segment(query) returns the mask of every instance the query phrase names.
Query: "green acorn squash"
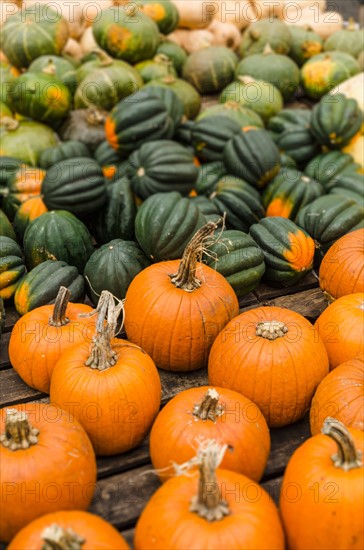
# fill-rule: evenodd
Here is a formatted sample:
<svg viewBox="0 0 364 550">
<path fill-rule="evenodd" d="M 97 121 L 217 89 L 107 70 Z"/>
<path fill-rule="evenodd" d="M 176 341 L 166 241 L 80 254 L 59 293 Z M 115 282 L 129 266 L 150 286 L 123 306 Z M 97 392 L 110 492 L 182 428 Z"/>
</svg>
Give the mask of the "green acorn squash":
<svg viewBox="0 0 364 550">
<path fill-rule="evenodd" d="M 149 81 L 146 85 L 146 87 L 153 86 L 159 86 L 164 88 L 168 88 L 173 90 L 182 102 L 184 109 L 184 115 L 189 119 L 195 119 L 200 110 L 202 101 L 201 97 L 195 88 L 189 83 L 184 80 L 169 75 L 161 79 L 156 79 Z"/>
<path fill-rule="evenodd" d="M 237 56 L 228 48 L 221 46 L 211 46 L 192 53 L 187 59 L 183 67 L 183 78 L 191 84 L 202 94 L 206 94 L 219 92 L 233 80 L 235 68 L 237 64 L 238 60 Z"/>
<path fill-rule="evenodd" d="M 224 165 L 221 161 L 207 163 L 200 165 L 198 177 L 195 187 L 195 189 L 198 195 L 210 196 L 212 192 L 216 189 L 217 183 L 227 175 L 226 169 Z"/>
<path fill-rule="evenodd" d="M 243 33 L 239 51 L 241 58 L 256 54 L 262 53 L 267 45 L 268 43 L 272 50 L 279 54 L 286 55 L 288 54 L 291 48 L 292 38 L 290 31 L 286 24 L 278 19 L 274 19 L 270 18 L 264 18 L 252 23 Z"/>
<path fill-rule="evenodd" d="M 188 57 L 186 51 L 182 47 L 175 43 L 166 39 L 161 42 L 157 49 L 157 55 L 162 54 L 169 58 L 172 62 L 175 70 L 178 75 L 181 75 L 184 64 Z"/>
<path fill-rule="evenodd" d="M 137 4 L 140 10 L 157 24 L 160 32 L 165 35 L 171 34 L 178 25 L 179 19 L 179 13 L 177 7 L 169 0 L 137 0 Z"/>
<path fill-rule="evenodd" d="M 8 118 L 0 119 L 0 156 L 12 157 L 20 160 L 25 163 L 35 166 L 39 165 L 39 157 L 42 151 L 57 144 L 57 137 L 54 131 L 49 127 L 41 123 L 28 120 L 20 121 Z"/>
<path fill-rule="evenodd" d="M 362 28 L 358 28 L 354 20 L 350 20 L 346 28 L 339 30 L 332 34 L 325 40 L 324 47 L 324 51 L 339 51 L 347 53 L 356 58 L 357 58 L 364 49 L 364 31 Z"/>
<path fill-rule="evenodd" d="M 222 161 L 224 149 L 228 141 L 234 136 L 241 133 L 241 128 L 238 123 L 230 118 L 222 116 L 216 116 L 212 117 L 206 117 L 196 121 L 192 129 L 192 143 L 196 156 L 204 162 Z"/>
<path fill-rule="evenodd" d="M 68 141 L 66 142 L 61 142 L 56 146 L 45 149 L 40 155 L 39 159 L 39 163 L 40 167 L 44 169 L 48 169 L 54 164 L 63 160 L 70 159 L 77 157 L 92 157 L 91 153 L 88 148 L 85 144 L 79 141 Z"/>
<path fill-rule="evenodd" d="M 308 59 L 322 52 L 323 46 L 323 39 L 316 33 L 310 29 L 293 25 L 289 27 L 292 40 L 289 55 L 300 68 Z"/>
<path fill-rule="evenodd" d="M 1 190 L 2 200 L 2 208 L 11 221 L 12 221 L 20 205 L 29 199 L 40 194 L 42 185 L 45 175 L 45 171 L 39 168 L 32 167 L 25 165 L 20 165 L 20 167 L 14 169 L 11 174 L 9 171 L 6 183 L 6 188 Z"/>
<path fill-rule="evenodd" d="M 4 236 L 12 239 L 16 242 L 16 237 L 15 232 L 12 225 L 10 221 L 3 210 L 0 209 L 0 237 Z"/>
<path fill-rule="evenodd" d="M 351 155 L 338 151 L 329 151 L 329 152 L 321 154 L 311 160 L 304 170 L 306 174 L 320 182 L 326 187 L 327 184 L 333 184 L 341 175 L 346 174 L 358 173 L 362 170 L 359 164 L 355 163 Z"/>
<path fill-rule="evenodd" d="M 24 234 L 28 226 L 31 222 L 39 217 L 48 211 L 40 195 L 36 195 L 22 203 L 17 210 L 14 218 L 13 225 L 17 238 L 20 243 L 23 243 Z"/>
<path fill-rule="evenodd" d="M 76 69 L 71 62 L 63 57 L 54 55 L 43 55 L 38 57 L 32 62 L 28 68 L 28 73 L 43 73 L 55 77 L 63 83 L 70 91 L 73 96 L 77 86 L 77 82 Z"/>
<path fill-rule="evenodd" d="M 5 236 L 0 236 L 0 297 L 4 300 L 8 300 L 13 297 L 19 284 L 26 274 L 26 269 L 22 252 L 20 247 L 15 240 Z"/>
<path fill-rule="evenodd" d="M 162 54 L 158 54 L 152 59 L 146 60 L 139 63 L 134 67 L 139 73 L 144 83 L 146 83 L 152 80 L 165 77 L 171 75 L 177 77 L 177 74 L 174 68 L 171 60 L 166 56 Z"/>
<path fill-rule="evenodd" d="M 196 121 L 217 116 L 223 116 L 232 120 L 240 125 L 241 127 L 252 126 L 259 128 L 264 128 L 264 123 L 260 115 L 251 109 L 243 106 L 236 102 L 232 101 L 228 101 L 228 102 L 211 106 L 206 109 L 201 111 L 196 120 Z"/>
</svg>

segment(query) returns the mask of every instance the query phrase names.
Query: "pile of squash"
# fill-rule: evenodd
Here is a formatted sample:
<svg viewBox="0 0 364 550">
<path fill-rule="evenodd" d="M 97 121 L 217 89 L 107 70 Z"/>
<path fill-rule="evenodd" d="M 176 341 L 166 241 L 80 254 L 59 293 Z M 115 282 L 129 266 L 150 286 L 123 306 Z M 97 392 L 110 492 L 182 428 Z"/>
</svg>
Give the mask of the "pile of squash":
<svg viewBox="0 0 364 550">
<path fill-rule="evenodd" d="M 258 19 L 250 25 L 223 21 L 222 12 L 230 3 L 214 2 L 210 10 L 198 2 L 140 0 L 133 6 L 120 2 L 80 3 L 70 21 L 68 3 L 56 0 L 50 8 L 42 2 L 2 2 L 0 138 L 0 334 L 4 326 L 5 308 L 13 303 L 21 317 L 11 331 L 9 361 L 27 385 L 49 395 L 51 404 L 25 404 L 1 411 L 0 453 L 6 496 L 0 503 L 0 537 L 11 549 L 50 548 L 128 548 L 115 528 L 86 511 L 95 492 L 96 455 L 115 455 L 137 447 L 150 431 L 150 457 L 163 485 L 149 501 L 136 527 L 135 548 L 284 549 L 324 548 L 363 548 L 362 524 L 345 511 L 363 506 L 362 476 L 363 428 L 364 225 L 363 190 L 363 76 L 357 59 L 364 34 L 354 26 L 323 31 L 294 24 L 290 2 L 271 2 L 275 17 L 260 10 L 270 2 L 233 2 Z M 293 286 L 314 270 L 329 304 L 314 325 L 297 313 L 284 308 L 261 307 L 239 314 L 239 299 L 263 282 L 279 288 Z M 309 409 L 312 436 L 290 459 L 281 488 L 280 513 L 260 484 L 270 452 L 269 430 L 300 420 Z M 182 391 L 161 410 L 161 384 L 158 369 L 185 372 L 208 367 L 209 386 Z M 40 498 L 32 499 L 24 511 L 21 491 L 14 491 L 14 483 L 33 485 L 40 480 Z M 301 21 L 307 24 L 312 6 L 305 2 Z M 206 94 L 219 94 L 214 106 L 205 102 Z M 205 47 L 198 47 L 197 33 L 205 33 Z M 296 98 L 304 99 L 300 106 L 288 104 Z M 240 486 L 241 498 L 229 489 Z M 93 306 L 83 304 L 86 293 Z M 127 339 L 119 338 L 123 326 Z"/>
</svg>

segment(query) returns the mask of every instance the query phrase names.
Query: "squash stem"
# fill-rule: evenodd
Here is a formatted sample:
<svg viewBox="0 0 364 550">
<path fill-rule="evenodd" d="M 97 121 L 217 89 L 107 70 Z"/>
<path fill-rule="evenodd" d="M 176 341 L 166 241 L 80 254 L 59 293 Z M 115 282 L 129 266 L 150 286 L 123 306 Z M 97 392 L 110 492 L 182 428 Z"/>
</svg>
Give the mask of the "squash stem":
<svg viewBox="0 0 364 550">
<path fill-rule="evenodd" d="M 61 286 L 58 292 L 55 302 L 52 316 L 49 320 L 49 325 L 59 327 L 69 324 L 69 320 L 66 316 L 66 312 L 68 304 L 71 294 L 69 290 L 65 287 Z"/>
<path fill-rule="evenodd" d="M 269 340 L 275 340 L 280 337 L 282 337 L 288 332 L 288 328 L 283 322 L 279 321 L 271 320 L 273 321 L 264 321 L 257 323 L 256 328 L 256 335 Z"/>
<path fill-rule="evenodd" d="M 19 121 L 10 117 L 2 117 L 0 120 L 0 126 L 4 126 L 6 130 L 11 131 L 13 131 L 17 129 L 19 125 Z"/>
<path fill-rule="evenodd" d="M 197 264 L 201 259 L 202 254 L 204 250 L 204 242 L 207 237 L 211 236 L 218 227 L 218 224 L 210 221 L 199 229 L 192 238 L 185 249 L 176 274 L 170 275 L 172 283 L 177 287 L 188 292 L 192 292 L 201 286 L 201 280 L 197 278 L 196 273 Z"/>
<path fill-rule="evenodd" d="M 56 75 L 56 66 L 52 59 L 49 59 L 47 65 L 42 69 L 42 73 L 54 76 Z"/>
<path fill-rule="evenodd" d="M 331 457 L 335 466 L 341 468 L 346 471 L 363 466 L 361 454 L 355 447 L 355 444 L 350 433 L 343 423 L 336 419 L 331 417 L 327 417 L 324 422 L 322 430 L 322 433 L 332 438 L 337 445 L 337 453 Z"/>
<path fill-rule="evenodd" d="M 80 536 L 71 529 L 65 529 L 56 524 L 52 524 L 44 529 L 41 535 L 42 540 L 45 541 L 40 550 L 82 550 L 82 544 L 87 540 Z"/>
<path fill-rule="evenodd" d="M 0 435 L 0 443 L 5 447 L 12 451 L 29 448 L 30 446 L 38 443 L 38 438 L 39 430 L 32 427 L 25 412 L 10 408 L 6 410 L 5 429 L 5 433 Z"/>
<path fill-rule="evenodd" d="M 205 394 L 203 399 L 200 403 L 196 404 L 193 410 L 193 416 L 201 420 L 205 420 L 209 419 L 215 423 L 218 417 L 224 413 L 224 407 L 219 402 L 220 395 L 218 393 L 215 389 L 209 389 Z"/>
</svg>

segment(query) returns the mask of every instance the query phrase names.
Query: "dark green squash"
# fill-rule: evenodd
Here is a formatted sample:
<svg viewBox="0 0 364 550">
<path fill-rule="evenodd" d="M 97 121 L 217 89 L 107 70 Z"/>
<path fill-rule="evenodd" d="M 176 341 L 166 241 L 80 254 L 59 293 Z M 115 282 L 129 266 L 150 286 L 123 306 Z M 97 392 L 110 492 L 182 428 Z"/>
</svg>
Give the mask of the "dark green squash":
<svg viewBox="0 0 364 550">
<path fill-rule="evenodd" d="M 45 169 L 49 169 L 53 165 L 63 160 L 70 159 L 77 157 L 87 157 L 91 158 L 92 155 L 87 146 L 83 143 L 79 141 L 69 141 L 65 142 L 61 142 L 56 146 L 45 149 L 40 155 L 39 160 L 39 164 L 41 168 Z"/>
<path fill-rule="evenodd" d="M 39 166 L 39 158 L 42 151 L 57 144 L 57 137 L 54 131 L 49 127 L 41 123 L 28 120 L 21 121 L 5 118 L 0 120 L 0 155 L 3 156 L 16 158 L 27 164 L 34 166 Z"/>
<path fill-rule="evenodd" d="M 6 311 L 4 306 L 4 302 L 1 296 L 0 299 L 0 338 L 5 328 Z"/>
<path fill-rule="evenodd" d="M 364 49 L 364 33 L 363 29 L 358 27 L 354 20 L 349 20 L 349 24 L 344 28 L 333 33 L 325 40 L 324 47 L 324 51 L 339 51 L 347 53 L 357 58 Z"/>
<path fill-rule="evenodd" d="M 35 59 L 43 55 L 60 54 L 65 46 L 69 36 L 69 32 L 67 22 L 58 12 L 53 10 L 47 3 L 37 2 L 35 4 L 23 9 L 10 17 L 2 27 L 1 32 L 0 46 L 12 65 L 18 68 L 26 68 Z"/>
<path fill-rule="evenodd" d="M 158 86 L 171 89 L 175 92 L 181 101 L 184 107 L 184 115 L 189 119 L 195 119 L 200 110 L 202 101 L 201 97 L 195 88 L 189 83 L 184 80 L 169 75 L 161 79 L 156 79 L 151 81 L 146 84 L 146 87 L 153 86 Z"/>
<path fill-rule="evenodd" d="M 182 47 L 175 43 L 167 39 L 162 41 L 159 45 L 157 49 L 157 54 L 162 54 L 168 57 L 172 61 L 174 68 L 178 75 L 181 75 L 184 64 L 188 57 L 186 51 Z"/>
<path fill-rule="evenodd" d="M 20 165 L 20 168 L 15 168 L 11 174 L 9 171 L 6 183 L 6 188 L 1 190 L 2 202 L 2 208 L 12 222 L 19 206 L 30 198 L 34 197 L 40 194 L 43 180 L 45 176 L 45 171 L 39 168 L 32 167 L 25 165 Z"/>
<path fill-rule="evenodd" d="M 14 303 L 17 311 L 21 316 L 38 307 L 45 305 L 54 303 L 61 285 L 65 287 L 71 292 L 70 301 L 75 303 L 83 301 L 85 296 L 85 284 L 83 276 L 79 274 L 77 268 L 73 266 L 69 266 L 65 261 L 59 261 L 47 260 L 34 268 L 21 282 L 18 286 L 14 298 Z"/>
<path fill-rule="evenodd" d="M 78 216 L 83 216 L 97 211 L 106 202 L 106 186 L 102 170 L 98 163 L 94 159 L 81 157 L 77 158 L 67 159 L 54 164 L 47 172 L 42 184 L 42 193 L 44 202 L 49 210 L 67 210 Z"/>
<path fill-rule="evenodd" d="M 84 275 L 87 285 L 87 292 L 93 303 L 96 306 L 102 290 L 107 290 L 113 294 L 117 299 L 124 299 L 128 288 L 134 277 L 151 263 L 136 242 L 115 239 L 102 246 L 92 254 L 87 263 L 84 271 Z"/>
<path fill-rule="evenodd" d="M 91 223 L 92 232 L 98 244 L 105 244 L 114 239 L 122 239 L 128 241 L 134 240 L 134 225 L 136 213 L 136 207 L 129 180 L 125 177 L 121 177 L 107 185 L 107 201 L 99 210 L 93 218 Z"/>
<path fill-rule="evenodd" d="M 206 94 L 219 92 L 233 80 L 235 68 L 237 64 L 238 60 L 237 56 L 229 49 L 223 46 L 210 46 L 192 53 L 187 59 L 183 67 L 183 78 L 191 84 L 202 94 Z"/>
<path fill-rule="evenodd" d="M 295 221 L 298 213 L 302 208 L 324 194 L 324 188 L 320 183 L 294 168 L 283 168 L 280 172 L 268 185 L 264 190 L 262 197 L 263 203 L 266 210 L 266 216 L 277 216 L 287 218 Z"/>
<path fill-rule="evenodd" d="M 217 223 L 221 221 L 221 216 L 217 207 L 208 197 L 201 195 L 196 196 L 192 196 L 188 197 L 191 203 L 198 208 L 198 209 L 204 216 L 206 220 L 206 224 L 209 221 L 214 221 L 212 222 Z"/>
<path fill-rule="evenodd" d="M 191 120 L 186 119 L 177 126 L 175 132 L 174 136 L 174 140 L 180 143 L 193 152 L 192 139 L 192 129 L 194 126 L 195 122 Z"/>
<path fill-rule="evenodd" d="M 324 145 L 330 149 L 340 149 L 349 143 L 351 139 L 361 128 L 363 121 L 363 114 L 356 100 L 352 98 L 348 98 L 342 94 L 338 93 L 333 95 L 328 95 L 322 98 L 321 101 L 314 106 L 312 111 L 311 128 L 312 133 L 320 145 Z"/>
<path fill-rule="evenodd" d="M 333 182 L 329 182 L 325 187 L 326 192 L 330 194 L 339 195 L 348 199 L 354 200 L 359 206 L 363 206 L 364 202 L 364 187 L 363 174 L 353 172 L 348 174 L 340 174 Z"/>
<path fill-rule="evenodd" d="M 315 55 L 321 53 L 323 46 L 323 39 L 315 32 L 308 28 L 301 27 L 296 25 L 293 25 L 289 27 L 292 40 L 289 55 L 300 67 L 309 59 Z"/>
<path fill-rule="evenodd" d="M 294 159 L 285 153 L 280 152 L 280 160 L 281 168 L 286 167 L 292 168 L 296 168 L 298 166 L 297 165 Z"/>
<path fill-rule="evenodd" d="M 282 20 L 269 18 L 264 18 L 250 24 L 243 34 L 239 50 L 240 56 L 241 58 L 256 54 L 262 53 L 267 45 L 268 43 L 272 50 L 279 54 L 286 55 L 289 53 L 292 42 L 292 37 L 288 27 Z"/>
<path fill-rule="evenodd" d="M 266 268 L 263 279 L 272 286 L 285 287 L 293 286 L 304 277 L 312 270 L 315 251 L 315 244 L 311 237 L 297 225 L 292 221 L 282 217 L 268 217 L 263 219 L 257 224 L 253 225 L 250 229 L 251 236 L 263 252 Z"/>
<path fill-rule="evenodd" d="M 168 57 L 163 54 L 158 54 L 153 58 L 139 63 L 134 67 L 139 73 L 144 83 L 146 83 L 152 80 L 165 77 L 171 75 L 177 77 L 177 74 L 173 66 L 172 61 Z"/>
<path fill-rule="evenodd" d="M 237 122 L 227 117 L 221 116 L 207 117 L 197 121 L 192 128 L 192 144 L 198 158 L 204 162 L 222 161 L 223 157 L 224 149 L 228 141 L 234 136 L 241 133 L 241 127 Z"/>
<path fill-rule="evenodd" d="M 71 213 L 66 211 L 59 210 L 45 213 L 31 222 L 25 232 L 23 243 L 26 264 L 29 270 L 30 270 L 46 260 L 63 261 L 78 268 L 78 272 L 82 273 L 88 259 L 94 250 L 90 233 L 85 225 Z"/>
<path fill-rule="evenodd" d="M 98 163 L 101 167 L 108 166 L 116 165 L 120 162 L 120 158 L 114 149 L 110 145 L 106 140 L 101 142 L 94 152 L 94 158 Z"/>
<path fill-rule="evenodd" d="M 186 245 L 190 240 L 197 230 L 205 224 L 205 218 L 198 208 L 187 198 L 183 198 L 178 192 L 172 192 L 168 193 L 158 193 L 148 198 L 140 207 L 137 213 L 135 224 L 135 232 L 137 240 L 147 257 L 156 262 L 172 259 L 177 259 L 181 258 Z"/>
<path fill-rule="evenodd" d="M 175 142 L 167 140 L 160 140 L 158 141 L 151 141 L 142 145 L 141 148 L 131 154 L 128 160 L 127 175 L 130 179 L 133 192 L 143 200 L 155 193 L 177 191 L 186 196 L 194 187 L 198 176 L 198 169 L 194 163 L 193 155 L 181 145 Z"/>
<path fill-rule="evenodd" d="M 71 62 L 63 57 L 52 55 L 42 55 L 33 61 L 28 68 L 28 73 L 44 73 L 55 77 L 63 83 L 69 89 L 72 94 L 75 92 L 77 85 L 76 69 Z"/>
<path fill-rule="evenodd" d="M 280 155 L 279 150 L 269 134 L 266 130 L 253 128 L 248 127 L 228 141 L 224 150 L 223 160 L 228 172 L 244 180 L 258 188 L 262 188 L 272 180 L 279 171 L 280 167 Z"/>
<path fill-rule="evenodd" d="M 212 192 L 216 189 L 217 183 L 227 175 L 226 169 L 224 165 L 220 160 L 216 162 L 206 163 L 201 165 L 199 169 L 199 173 L 195 188 L 198 195 L 210 196 Z"/>
<path fill-rule="evenodd" d="M 162 87 L 157 85 L 152 85 L 153 80 L 144 93 L 147 95 L 150 94 L 158 98 L 163 102 L 166 107 L 173 122 L 174 128 L 174 134 L 177 128 L 181 123 L 184 117 L 184 107 L 183 103 L 177 93 L 171 88 Z"/>
<path fill-rule="evenodd" d="M 26 274 L 26 270 L 22 250 L 16 241 L 6 236 L 0 236 L 0 297 L 5 301 L 11 299 L 14 295 L 19 284 Z"/>
<path fill-rule="evenodd" d="M 308 176 L 313 178 L 322 183 L 326 187 L 327 184 L 332 184 L 342 175 L 347 174 L 358 173 L 362 170 L 359 164 L 355 163 L 351 155 L 338 151 L 328 151 L 330 152 L 320 154 L 312 160 L 306 167 L 304 171 Z"/>
<path fill-rule="evenodd" d="M 208 253 L 204 257 L 204 262 L 224 276 L 235 291 L 237 297 L 241 297 L 252 291 L 259 283 L 265 271 L 264 255 L 262 251 L 252 238 L 248 235 L 240 231 L 232 230 L 227 230 L 219 234 L 217 239 L 212 245 L 208 247 Z"/>
<path fill-rule="evenodd" d="M 140 10 L 157 24 L 160 32 L 165 35 L 170 34 L 177 27 L 179 20 L 179 13 L 176 5 L 169 0 L 137 0 L 137 4 Z"/>
<path fill-rule="evenodd" d="M 252 126 L 260 128 L 264 128 L 264 123 L 260 115 L 251 109 L 243 106 L 236 102 L 232 101 L 229 101 L 223 104 L 217 104 L 207 108 L 207 109 L 201 111 L 196 120 L 198 121 L 209 117 L 223 116 L 237 122 L 241 127 Z"/>
<path fill-rule="evenodd" d="M 0 209 L 0 237 L 4 236 L 12 239 L 16 241 L 16 237 L 15 232 L 10 221 L 3 210 Z"/>
<path fill-rule="evenodd" d="M 219 180 L 214 190 L 209 197 L 218 210 L 221 216 L 226 216 L 226 227 L 229 229 L 235 229 L 240 231 L 247 232 L 252 224 L 257 223 L 264 215 L 264 211 L 258 191 L 241 179 L 228 175 Z"/>
</svg>

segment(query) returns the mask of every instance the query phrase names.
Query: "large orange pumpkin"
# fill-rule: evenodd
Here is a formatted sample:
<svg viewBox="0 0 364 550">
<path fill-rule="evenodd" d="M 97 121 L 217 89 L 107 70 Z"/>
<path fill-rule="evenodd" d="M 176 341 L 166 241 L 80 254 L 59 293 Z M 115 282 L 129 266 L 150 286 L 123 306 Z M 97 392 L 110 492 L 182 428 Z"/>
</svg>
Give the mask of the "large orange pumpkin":
<svg viewBox="0 0 364 550">
<path fill-rule="evenodd" d="M 287 466 L 282 483 L 280 499 L 280 508 L 289 550 L 362 550 L 364 546 L 363 518 L 364 514 L 364 494 L 362 454 L 364 450 L 364 431 L 348 429 L 338 420 L 327 418 L 324 424 L 323 432 L 305 441 L 293 454 Z"/>
<path fill-rule="evenodd" d="M 183 549 L 198 550 L 206 549 L 211 550 L 281 550 L 285 549 L 284 536 L 277 508 L 268 494 L 255 482 L 243 475 L 227 470 L 217 469 L 221 460 L 225 449 L 209 439 L 199 450 L 196 460 L 180 467 L 182 473 L 194 463 L 198 467 L 199 475 L 195 469 L 184 475 L 172 478 L 156 491 L 144 509 L 136 525 L 134 544 L 135 550 L 179 550 Z"/>
<path fill-rule="evenodd" d="M 348 427 L 364 430 L 364 362 L 359 359 L 351 359 L 336 368 L 327 375 L 319 385 L 317 389 L 311 404 L 310 415 L 310 423 L 312 436 L 319 433 L 327 416 L 333 417 L 341 421 Z"/>
<path fill-rule="evenodd" d="M 329 357 L 330 365 L 330 369 L 334 368 L 348 360 L 354 358 L 359 358 L 364 359 L 364 293 L 356 293 L 339 298 L 321 313 L 314 326 L 318 334 L 322 339 L 324 343 Z"/>
<path fill-rule="evenodd" d="M 153 361 L 141 348 L 130 342 L 114 337 L 120 309 L 114 308 L 114 299 L 108 291 L 103 291 L 98 304 L 97 332 L 91 345 L 87 342 L 76 345 L 66 351 L 57 362 L 52 375 L 50 390 L 50 400 L 66 410 L 72 407 L 71 412 L 85 428 L 98 455 L 111 455 L 127 451 L 139 444 L 149 431 L 159 410 L 161 398 L 161 385 L 158 372 Z"/>
<path fill-rule="evenodd" d="M 87 509 L 93 497 L 96 479 L 96 462 L 94 452 L 90 441 L 81 425 L 66 412 L 53 405 L 37 403 L 28 403 L 0 410 L 0 454 L 2 495 L 0 501 L 0 540 L 7 542 L 22 528 L 31 521 L 46 513 L 60 510 L 79 509 Z"/>
<path fill-rule="evenodd" d="M 320 266 L 319 275 L 320 287 L 328 297 L 330 301 L 352 293 L 364 292 L 364 229 L 360 229 L 345 235 L 333 244 L 324 257 Z"/>
<path fill-rule="evenodd" d="M 7 550 L 44 550 L 47 542 L 49 549 L 53 548 L 79 550 L 129 550 L 129 546 L 124 539 L 113 526 L 98 516 L 87 512 L 76 510 L 70 511 L 63 511 L 47 514 L 31 522 L 18 533 L 7 547 Z"/>
<path fill-rule="evenodd" d="M 54 305 L 47 305 L 39 307 L 22 316 L 16 323 L 12 331 L 9 343 L 9 356 L 11 364 L 22 379 L 30 386 L 42 392 L 49 393 L 51 375 L 57 361 L 63 352 L 75 344 L 85 342 L 90 343 L 95 330 L 95 318 L 79 316 L 91 312 L 92 308 L 88 305 L 67 303 L 71 294 L 65 287 L 61 286 Z"/>
<path fill-rule="evenodd" d="M 220 331 L 239 311 L 238 301 L 233 289 L 223 276 L 213 269 L 198 262 L 202 253 L 204 242 L 213 234 L 217 227 L 216 223 L 210 222 L 198 231 L 187 246 L 182 259 L 157 263 L 148 267 L 138 274 L 128 288 L 125 305 L 125 327 L 128 339 L 140 346 L 149 354 L 159 368 L 174 371 L 190 371 L 206 366 L 210 349 L 215 338 Z"/>
<path fill-rule="evenodd" d="M 178 394 L 162 409 L 153 425 L 150 436 L 150 454 L 154 468 L 158 471 L 162 482 L 174 475 L 172 463 L 186 462 L 194 456 L 197 439 L 215 439 L 222 443 L 227 443 L 231 451 L 226 453 L 220 467 L 241 473 L 257 481 L 261 480 L 267 461 L 270 448 L 270 439 L 269 432 L 265 419 L 257 406 L 241 394 L 227 389 L 204 386 L 185 390 Z"/>
<path fill-rule="evenodd" d="M 316 387 L 329 371 L 328 357 L 322 341 L 316 336 L 312 325 L 301 315 L 288 309 L 276 307 L 261 307 L 243 313 L 231 321 L 219 335 L 212 346 L 208 364 L 209 384 L 227 388 L 240 392 L 256 404 L 262 411 L 270 427 L 279 427 L 296 421 L 303 416 L 308 409 Z"/>
</svg>

